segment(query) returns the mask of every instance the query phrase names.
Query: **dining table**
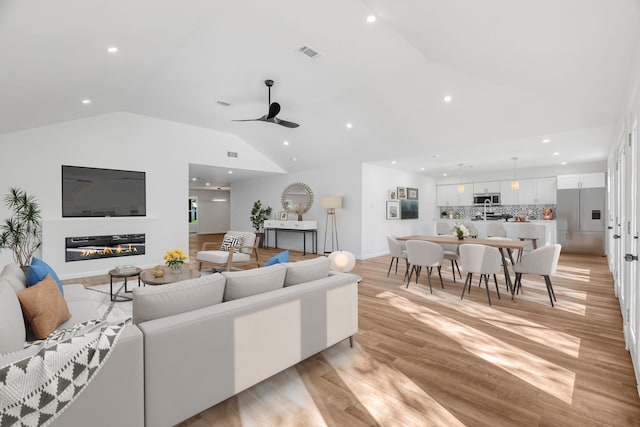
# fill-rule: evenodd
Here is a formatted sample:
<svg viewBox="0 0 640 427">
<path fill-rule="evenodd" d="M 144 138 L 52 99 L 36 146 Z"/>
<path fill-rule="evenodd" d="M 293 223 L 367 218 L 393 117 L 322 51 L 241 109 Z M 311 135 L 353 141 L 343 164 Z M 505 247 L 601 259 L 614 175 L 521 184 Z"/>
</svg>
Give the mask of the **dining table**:
<svg viewBox="0 0 640 427">
<path fill-rule="evenodd" d="M 460 238 L 441 235 L 434 236 L 432 235 L 410 235 L 406 236 L 395 237 L 399 241 L 418 240 L 427 241 L 440 244 L 452 244 L 456 245 L 469 244 L 479 244 L 497 248 L 501 254 L 502 260 L 502 264 L 507 288 L 513 296 L 515 291 L 508 268 L 507 256 L 510 258 L 512 265 L 514 262 L 512 254 L 512 250 L 518 250 L 522 251 L 528 242 L 524 241 L 507 239 L 490 239 L 468 238 L 458 239 Z"/>
</svg>

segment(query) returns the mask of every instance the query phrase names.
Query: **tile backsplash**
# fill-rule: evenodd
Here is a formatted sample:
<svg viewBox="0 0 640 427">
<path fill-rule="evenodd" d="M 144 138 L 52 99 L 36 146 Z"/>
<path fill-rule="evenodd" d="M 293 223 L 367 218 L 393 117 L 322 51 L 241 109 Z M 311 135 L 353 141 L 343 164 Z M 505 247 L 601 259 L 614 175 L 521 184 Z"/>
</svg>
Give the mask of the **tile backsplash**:
<svg viewBox="0 0 640 427">
<path fill-rule="evenodd" d="M 487 208 L 487 212 L 491 212 L 495 214 L 526 215 L 528 219 L 542 220 L 543 208 L 553 208 L 554 218 L 555 219 L 556 204 L 550 204 L 548 205 L 516 205 L 494 206 Z M 484 211 L 483 206 L 440 206 L 438 209 L 438 217 L 441 217 L 441 212 L 445 211 L 449 214 L 453 212 L 454 217 L 463 219 L 474 218 L 478 215 L 482 215 Z"/>
</svg>

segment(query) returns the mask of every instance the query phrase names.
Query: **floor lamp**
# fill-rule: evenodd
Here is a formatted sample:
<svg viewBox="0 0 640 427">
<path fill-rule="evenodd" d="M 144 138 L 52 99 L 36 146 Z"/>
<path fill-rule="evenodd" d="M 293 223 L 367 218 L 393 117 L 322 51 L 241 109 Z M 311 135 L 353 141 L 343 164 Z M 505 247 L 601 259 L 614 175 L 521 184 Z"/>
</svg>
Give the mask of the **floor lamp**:
<svg viewBox="0 0 640 427">
<path fill-rule="evenodd" d="M 324 252 L 325 254 L 334 252 L 335 250 L 339 250 L 338 238 L 335 213 L 335 209 L 342 207 L 342 196 L 322 196 L 321 201 L 321 207 L 327 209 L 325 225 Z M 327 251 L 327 232 L 331 225 L 331 250 Z"/>
</svg>

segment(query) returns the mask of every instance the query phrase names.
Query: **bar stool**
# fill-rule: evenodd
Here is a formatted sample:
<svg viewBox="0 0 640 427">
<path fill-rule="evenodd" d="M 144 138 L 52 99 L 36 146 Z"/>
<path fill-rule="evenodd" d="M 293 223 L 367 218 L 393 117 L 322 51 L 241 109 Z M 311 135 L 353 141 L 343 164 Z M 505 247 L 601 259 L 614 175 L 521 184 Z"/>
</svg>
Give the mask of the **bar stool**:
<svg viewBox="0 0 640 427">
<path fill-rule="evenodd" d="M 538 236 L 536 230 L 536 226 L 533 224 L 520 224 L 518 227 L 518 234 L 517 238 L 521 241 L 525 241 L 527 240 L 531 241 L 532 251 L 538 248 L 537 244 Z M 522 254 L 523 250 L 519 252 L 518 261 L 522 260 Z"/>
</svg>

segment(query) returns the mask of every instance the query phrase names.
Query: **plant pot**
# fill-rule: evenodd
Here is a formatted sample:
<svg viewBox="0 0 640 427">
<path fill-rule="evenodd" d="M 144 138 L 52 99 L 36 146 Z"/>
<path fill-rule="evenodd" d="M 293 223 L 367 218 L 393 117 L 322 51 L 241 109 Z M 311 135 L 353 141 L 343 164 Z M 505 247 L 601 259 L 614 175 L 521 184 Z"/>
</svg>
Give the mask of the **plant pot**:
<svg viewBox="0 0 640 427">
<path fill-rule="evenodd" d="M 256 232 L 256 237 L 259 237 L 260 239 L 258 247 L 260 248 L 264 248 L 265 233 L 263 232 Z"/>
</svg>

